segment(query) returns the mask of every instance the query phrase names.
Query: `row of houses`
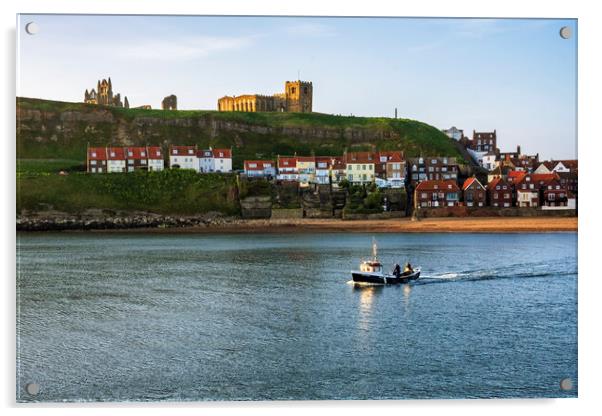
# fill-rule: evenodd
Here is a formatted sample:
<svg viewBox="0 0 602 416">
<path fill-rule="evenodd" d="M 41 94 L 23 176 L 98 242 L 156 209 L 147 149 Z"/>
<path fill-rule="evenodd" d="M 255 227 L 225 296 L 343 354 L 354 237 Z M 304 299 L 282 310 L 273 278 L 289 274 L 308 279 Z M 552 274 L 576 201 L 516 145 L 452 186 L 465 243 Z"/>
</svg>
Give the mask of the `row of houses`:
<svg viewBox="0 0 602 416">
<path fill-rule="evenodd" d="M 298 182 L 302 186 L 306 186 L 311 183 L 322 184 L 337 184 L 345 179 L 354 184 L 366 184 L 376 182 L 380 187 L 404 188 L 406 176 L 406 162 L 401 151 L 384 151 L 382 152 L 357 152 L 347 153 L 342 156 L 278 156 L 276 161 L 270 160 L 244 160 L 244 173 L 249 177 L 263 177 L 274 178 L 279 181 L 290 181 Z"/>
<path fill-rule="evenodd" d="M 161 146 L 143 146 L 139 147 L 87 147 L 87 173 L 113 173 L 132 172 L 136 170 L 160 171 L 165 169 L 165 159 Z M 232 172 L 232 154 L 231 149 L 199 149 L 195 146 L 169 146 L 169 167 L 173 168 L 192 169 L 200 173 L 217 172 Z"/>
<path fill-rule="evenodd" d="M 421 182 L 416 186 L 414 196 L 414 205 L 416 209 L 456 206 L 481 207 L 489 206 L 502 208 L 515 207 L 532 207 L 536 208 L 541 207 L 545 209 L 559 208 L 576 209 L 576 196 L 562 184 L 558 173 L 529 173 L 522 171 L 513 171 L 506 177 L 499 176 L 492 178 L 485 186 L 475 177 L 468 178 L 460 188 L 455 180 L 426 180 Z"/>
</svg>

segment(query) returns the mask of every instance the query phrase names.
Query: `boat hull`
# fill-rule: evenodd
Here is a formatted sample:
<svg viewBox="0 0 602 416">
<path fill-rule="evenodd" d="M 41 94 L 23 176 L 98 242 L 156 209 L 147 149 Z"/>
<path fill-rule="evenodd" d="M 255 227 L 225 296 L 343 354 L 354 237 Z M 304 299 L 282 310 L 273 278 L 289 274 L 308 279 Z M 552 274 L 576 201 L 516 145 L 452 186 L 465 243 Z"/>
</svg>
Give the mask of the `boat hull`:
<svg viewBox="0 0 602 416">
<path fill-rule="evenodd" d="M 352 272 L 352 276 L 353 282 L 358 283 L 381 284 L 401 284 L 410 282 L 410 281 L 418 279 L 420 275 L 420 269 L 410 274 L 397 277 L 393 275 L 385 275 L 378 273 L 370 273 L 355 271 Z"/>
</svg>

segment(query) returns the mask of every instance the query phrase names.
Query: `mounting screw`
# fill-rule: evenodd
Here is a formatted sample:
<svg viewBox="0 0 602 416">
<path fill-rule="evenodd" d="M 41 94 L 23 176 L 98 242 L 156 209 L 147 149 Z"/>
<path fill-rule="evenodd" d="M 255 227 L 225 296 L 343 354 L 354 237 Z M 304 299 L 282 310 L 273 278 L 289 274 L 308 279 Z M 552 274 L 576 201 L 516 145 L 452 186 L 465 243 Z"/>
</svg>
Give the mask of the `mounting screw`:
<svg viewBox="0 0 602 416">
<path fill-rule="evenodd" d="M 28 394 L 34 396 L 38 394 L 40 390 L 40 388 L 39 384 L 35 383 L 28 383 L 27 385 L 26 383 L 25 389 Z"/>
<path fill-rule="evenodd" d="M 28 22 L 25 27 L 25 31 L 30 35 L 34 35 L 38 33 L 39 29 L 38 25 L 34 22 Z"/>
<path fill-rule="evenodd" d="M 571 36 L 571 28 L 567 26 L 565 26 L 561 28 L 559 33 L 562 39 L 569 39 Z"/>
</svg>

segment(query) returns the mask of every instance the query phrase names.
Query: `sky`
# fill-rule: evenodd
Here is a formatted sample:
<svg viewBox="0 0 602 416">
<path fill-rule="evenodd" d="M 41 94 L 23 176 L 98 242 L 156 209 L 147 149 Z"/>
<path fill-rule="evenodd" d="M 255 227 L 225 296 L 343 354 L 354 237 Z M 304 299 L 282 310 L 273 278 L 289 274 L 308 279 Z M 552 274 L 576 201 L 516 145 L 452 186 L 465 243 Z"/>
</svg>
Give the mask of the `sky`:
<svg viewBox="0 0 602 416">
<path fill-rule="evenodd" d="M 164 96 L 177 94 L 179 109 L 216 109 L 219 96 L 250 93 L 271 94 L 283 92 L 285 81 L 299 79 L 313 82 L 313 111 L 334 114 L 393 117 L 397 107 L 399 117 L 420 120 L 441 129 L 457 126 L 471 137 L 473 131 L 496 131 L 500 151 L 512 151 L 520 144 L 524 154 L 539 153 L 542 159 L 568 159 L 577 157 L 577 22 L 573 19 L 481 19 L 260 17 L 19 15 L 17 30 L 17 95 L 63 101 L 82 102 L 85 90 L 95 88 L 99 79 L 111 77 L 114 92 L 127 96 L 131 106 L 148 105 L 158 109 Z M 25 25 L 34 21 L 40 30 L 34 35 L 26 34 Z M 564 40 L 558 33 L 563 25 L 570 27 L 573 35 Z"/>
</svg>

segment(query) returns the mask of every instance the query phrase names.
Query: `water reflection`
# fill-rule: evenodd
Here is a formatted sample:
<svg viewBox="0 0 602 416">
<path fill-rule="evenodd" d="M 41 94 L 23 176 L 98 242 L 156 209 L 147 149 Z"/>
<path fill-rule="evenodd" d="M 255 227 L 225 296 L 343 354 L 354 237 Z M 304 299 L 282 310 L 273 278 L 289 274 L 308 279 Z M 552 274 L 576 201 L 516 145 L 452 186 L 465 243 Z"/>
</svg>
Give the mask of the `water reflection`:
<svg viewBox="0 0 602 416">
<path fill-rule="evenodd" d="M 408 317 L 410 310 L 410 297 L 412 290 L 412 286 L 409 284 L 403 284 L 403 290 L 402 288 L 403 294 L 404 317 Z"/>
<path fill-rule="evenodd" d="M 374 297 L 382 290 L 382 286 L 366 286 L 354 285 L 354 291 L 359 291 L 359 305 L 358 328 L 363 331 L 369 331 L 372 321 Z"/>
</svg>

